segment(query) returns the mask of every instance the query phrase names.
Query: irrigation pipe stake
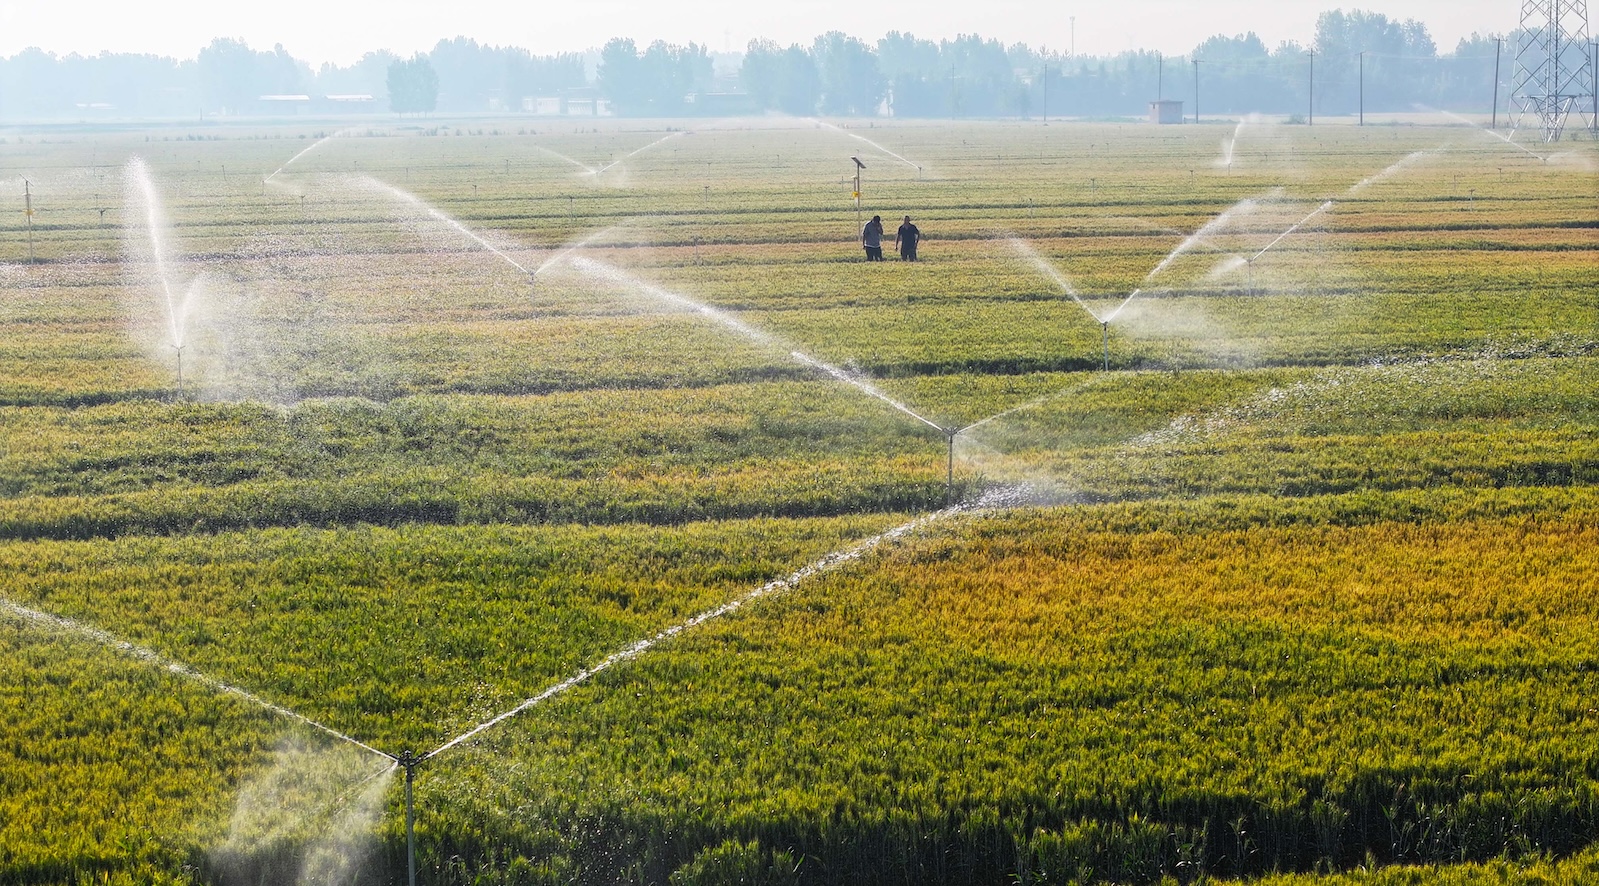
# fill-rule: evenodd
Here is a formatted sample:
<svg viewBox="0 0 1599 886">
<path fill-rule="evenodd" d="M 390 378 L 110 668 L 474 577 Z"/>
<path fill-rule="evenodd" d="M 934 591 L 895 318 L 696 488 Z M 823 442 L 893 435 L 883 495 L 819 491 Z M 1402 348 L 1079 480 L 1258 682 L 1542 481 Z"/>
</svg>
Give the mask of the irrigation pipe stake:
<svg viewBox="0 0 1599 886">
<path fill-rule="evenodd" d="M 415 770 L 422 758 L 415 756 L 411 750 L 404 750 L 395 762 L 404 770 L 405 777 L 406 836 L 407 842 L 408 886 L 416 886 L 416 857 L 415 848 L 413 791 Z"/>
<path fill-rule="evenodd" d="M 33 221 L 34 211 L 31 200 L 31 183 L 24 178 L 25 192 L 25 217 L 27 226 L 28 236 L 29 264 L 35 264 L 35 259 L 33 229 Z"/>
<path fill-rule="evenodd" d="M 948 457 L 947 462 L 945 506 L 949 507 L 953 500 L 953 477 L 954 443 L 955 437 L 961 432 L 961 428 L 940 428 L 947 437 L 948 447 Z"/>
</svg>

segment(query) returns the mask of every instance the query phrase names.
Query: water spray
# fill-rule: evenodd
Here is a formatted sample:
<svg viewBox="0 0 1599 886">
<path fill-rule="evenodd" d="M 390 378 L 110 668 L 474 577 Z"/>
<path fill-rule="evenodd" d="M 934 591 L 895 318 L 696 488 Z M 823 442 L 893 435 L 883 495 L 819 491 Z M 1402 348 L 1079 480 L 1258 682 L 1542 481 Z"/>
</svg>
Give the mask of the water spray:
<svg viewBox="0 0 1599 886">
<path fill-rule="evenodd" d="M 918 178 L 921 178 L 923 170 L 922 166 L 870 139 L 847 130 L 823 120 L 814 120 L 821 126 L 862 142 L 885 154 L 918 171 Z"/>
<path fill-rule="evenodd" d="M 686 134 L 689 131 L 685 130 L 671 133 L 629 153 L 618 159 L 613 159 L 605 165 L 595 169 L 589 174 L 593 177 L 597 177 L 612 168 L 635 156 L 651 149 L 665 142 Z"/>
<path fill-rule="evenodd" d="M 1253 261 L 1261 257 L 1290 235 L 1317 216 L 1332 208 L 1334 201 L 1328 200 L 1278 236 L 1263 248 L 1246 260 L 1252 267 Z"/>
<path fill-rule="evenodd" d="M 0 598 L 0 613 L 49 629 L 78 635 L 137 660 L 208 688 L 220 694 L 235 697 L 278 716 L 294 721 L 380 757 L 395 759 L 392 755 L 378 750 L 347 734 L 298 712 L 267 700 L 244 689 L 198 671 L 182 663 L 164 656 L 152 649 L 123 640 L 105 631 L 68 618 L 40 611 Z"/>
<path fill-rule="evenodd" d="M 416 207 L 436 220 L 443 223 L 470 240 L 503 260 L 520 272 L 529 273 L 530 269 L 522 264 L 456 219 L 415 195 L 368 175 L 357 176 L 357 181 L 385 193 L 396 200 Z"/>
</svg>

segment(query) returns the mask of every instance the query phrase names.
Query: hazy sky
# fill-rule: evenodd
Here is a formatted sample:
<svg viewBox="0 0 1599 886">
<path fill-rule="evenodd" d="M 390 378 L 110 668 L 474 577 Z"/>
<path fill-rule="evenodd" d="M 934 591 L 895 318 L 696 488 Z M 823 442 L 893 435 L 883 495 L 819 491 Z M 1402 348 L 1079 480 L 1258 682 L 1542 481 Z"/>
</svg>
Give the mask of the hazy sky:
<svg viewBox="0 0 1599 886">
<path fill-rule="evenodd" d="M 754 36 L 807 44 L 816 34 L 835 29 L 872 42 L 892 29 L 935 40 L 972 32 L 1002 41 L 1103 55 L 1137 47 L 1184 54 L 1208 36 L 1255 31 L 1270 48 L 1287 39 L 1309 44 L 1318 12 L 1331 8 L 1362 9 L 1426 23 L 1441 51 L 1452 51 L 1458 39 L 1475 31 L 1508 32 L 1518 24 L 1520 0 L 1381 0 L 1341 3 L 1336 0 L 925 0 L 918 2 L 845 2 L 841 0 L 519 0 L 270 0 L 149 0 L 0 0 L 0 55 L 9 56 L 31 45 L 59 54 L 131 51 L 191 58 L 215 36 L 241 38 L 260 50 L 281 43 L 293 55 L 316 65 L 326 60 L 345 65 L 367 51 L 383 47 L 404 55 L 431 48 L 440 38 L 462 35 L 495 45 L 512 44 L 543 54 L 597 47 L 614 36 L 708 45 L 712 50 L 741 49 Z"/>
</svg>

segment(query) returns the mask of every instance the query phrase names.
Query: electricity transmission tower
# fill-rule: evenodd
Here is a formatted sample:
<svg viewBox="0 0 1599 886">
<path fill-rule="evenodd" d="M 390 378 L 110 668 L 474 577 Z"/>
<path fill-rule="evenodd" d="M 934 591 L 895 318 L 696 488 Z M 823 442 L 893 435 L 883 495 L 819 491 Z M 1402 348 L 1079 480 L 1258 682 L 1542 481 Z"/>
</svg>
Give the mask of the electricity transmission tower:
<svg viewBox="0 0 1599 886">
<path fill-rule="evenodd" d="M 1589 54 L 1587 0 L 1523 0 L 1513 84 L 1512 102 L 1515 109 L 1514 130 L 1535 122 L 1541 127 L 1544 142 L 1559 140 L 1569 114 L 1575 111 L 1583 113 L 1595 97 L 1591 82 L 1593 69 Z"/>
</svg>

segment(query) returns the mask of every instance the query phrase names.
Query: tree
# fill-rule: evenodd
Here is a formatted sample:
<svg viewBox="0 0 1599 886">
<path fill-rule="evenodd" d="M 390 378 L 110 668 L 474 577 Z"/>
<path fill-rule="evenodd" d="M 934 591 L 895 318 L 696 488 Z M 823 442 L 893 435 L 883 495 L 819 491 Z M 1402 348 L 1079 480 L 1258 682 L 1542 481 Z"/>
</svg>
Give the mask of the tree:
<svg viewBox="0 0 1599 886">
<path fill-rule="evenodd" d="M 1433 83 L 1437 79 L 1436 46 L 1424 24 L 1411 19 L 1401 23 L 1378 13 L 1335 10 L 1318 16 L 1315 43 L 1317 54 L 1317 108 L 1325 107 L 1330 114 L 1355 111 L 1361 95 L 1361 65 L 1364 64 L 1364 93 L 1366 109 L 1408 109 L 1414 102 L 1433 99 Z"/>
<path fill-rule="evenodd" d="M 242 41 L 218 37 L 197 56 L 197 65 L 204 106 L 213 110 L 236 113 L 252 108 L 263 94 L 302 94 L 312 76 L 308 65 L 295 59 L 279 43 L 272 52 L 256 52 Z"/>
<path fill-rule="evenodd" d="M 985 40 L 975 35 L 961 35 L 952 41 L 940 41 L 940 61 L 948 81 L 949 99 L 948 104 L 951 114 L 994 115 L 1017 109 L 1012 108 L 1011 87 L 1016 80 L 1008 54 L 997 40 Z"/>
<path fill-rule="evenodd" d="M 655 41 L 645 51 L 640 61 L 640 67 L 644 80 L 643 87 L 654 110 L 664 112 L 680 109 L 687 94 L 708 91 L 713 75 L 713 68 L 707 48 L 691 42 L 686 47 Z"/>
<path fill-rule="evenodd" d="M 326 62 L 319 68 L 315 78 L 315 87 L 320 94 L 369 94 L 380 100 L 387 98 L 387 76 L 389 67 L 400 58 L 386 50 L 365 53 L 358 61 L 347 67 L 342 67 Z"/>
<path fill-rule="evenodd" d="M 813 58 L 804 48 L 796 44 L 784 49 L 770 40 L 752 40 L 749 44 L 740 73 L 740 83 L 763 110 L 777 110 L 796 115 L 814 114 L 821 86 Z"/>
<path fill-rule="evenodd" d="M 643 106 L 647 101 L 646 86 L 642 81 L 642 66 L 634 41 L 629 38 L 613 38 L 602 47 L 597 74 L 601 94 L 611 102 L 613 109 L 621 114 Z"/>
<path fill-rule="evenodd" d="M 640 56 L 632 39 L 615 38 L 603 46 L 598 74 L 600 89 L 619 113 L 672 115 L 684 112 L 684 99 L 689 93 L 707 90 L 712 80 L 713 68 L 707 48 L 691 42 L 686 48 L 656 40 Z"/>
<path fill-rule="evenodd" d="M 1194 49 L 1192 55 L 1203 64 L 1203 107 L 1210 113 L 1273 113 L 1296 112 L 1302 107 L 1292 105 L 1292 93 L 1283 77 L 1283 71 L 1263 42 L 1254 32 L 1229 37 L 1219 34 L 1207 39 Z"/>
<path fill-rule="evenodd" d="M 821 96 L 820 104 L 823 113 L 843 115 L 874 115 L 886 94 L 886 82 L 878 66 L 876 54 L 863 42 L 836 30 L 816 38 L 811 51 L 820 74 Z"/>
<path fill-rule="evenodd" d="M 432 112 L 436 107 L 439 91 L 439 82 L 437 74 L 427 58 L 418 53 L 409 60 L 396 60 L 390 64 L 386 81 L 391 110 L 400 113 Z"/>
<path fill-rule="evenodd" d="M 920 40 L 908 33 L 891 31 L 877 42 L 877 56 L 880 70 L 891 86 L 889 96 L 891 112 L 896 116 L 937 116 L 947 111 L 947 77 L 941 75 L 942 65 L 939 45 L 929 40 Z"/>
</svg>

